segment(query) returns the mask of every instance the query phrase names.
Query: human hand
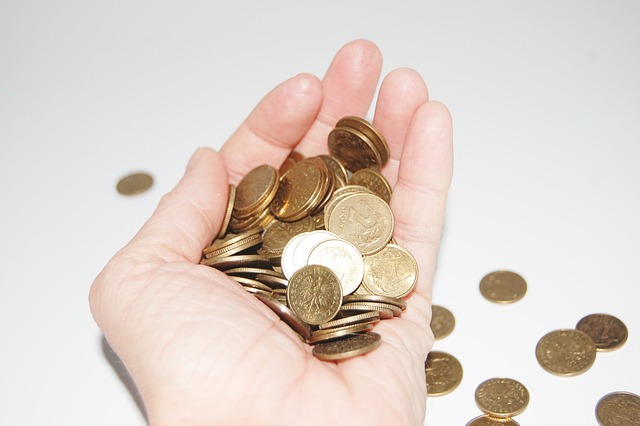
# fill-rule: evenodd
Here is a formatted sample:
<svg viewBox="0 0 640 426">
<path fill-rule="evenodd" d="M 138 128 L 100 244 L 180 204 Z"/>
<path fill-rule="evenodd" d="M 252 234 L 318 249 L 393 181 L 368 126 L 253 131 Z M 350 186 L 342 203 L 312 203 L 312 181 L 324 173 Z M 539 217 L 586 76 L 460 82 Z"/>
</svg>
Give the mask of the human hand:
<svg viewBox="0 0 640 426">
<path fill-rule="evenodd" d="M 443 224 L 445 205 L 452 172 L 452 126 L 449 112 L 442 104 L 428 100 L 428 90 L 421 77 L 410 69 L 394 70 L 382 81 L 372 124 L 387 138 L 392 156 L 382 172 L 394 188 L 391 203 L 395 223 L 394 239 L 413 254 L 419 264 L 419 280 L 402 316 L 378 323 L 374 330 L 382 336 L 381 346 L 367 354 L 334 363 L 313 358 L 310 348 L 269 308 L 220 271 L 199 264 L 202 251 L 218 233 L 224 217 L 229 183 L 237 184 L 248 171 L 263 163 L 278 167 L 294 148 L 306 156 L 328 153 L 327 136 L 339 118 L 349 115 L 365 117 L 373 98 L 382 67 L 381 53 L 373 43 L 361 39 L 345 45 L 336 55 L 322 81 L 309 74 L 299 74 L 269 92 L 218 153 L 205 147 L 195 151 L 179 184 L 161 200 L 155 212 L 134 238 L 113 257 L 93 283 L 90 295 L 91 310 L 106 339 L 125 364 L 138 389 L 151 425 L 272 424 L 423 424 L 426 398 L 424 362 L 434 340 L 429 327 L 431 312 L 431 283 Z"/>
</svg>

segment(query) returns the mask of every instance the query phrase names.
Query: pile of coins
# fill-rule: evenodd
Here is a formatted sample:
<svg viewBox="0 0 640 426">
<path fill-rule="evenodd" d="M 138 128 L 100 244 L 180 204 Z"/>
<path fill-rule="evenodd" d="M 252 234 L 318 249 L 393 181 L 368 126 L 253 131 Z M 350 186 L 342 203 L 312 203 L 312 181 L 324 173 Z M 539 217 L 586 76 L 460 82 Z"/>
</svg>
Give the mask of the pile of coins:
<svg viewBox="0 0 640 426">
<path fill-rule="evenodd" d="M 555 375 L 562 376 L 574 376 L 584 373 L 593 365 L 598 351 L 612 351 L 621 347 L 627 340 L 628 332 L 624 323 L 614 316 L 607 314 L 591 314 L 581 319 L 574 329 L 557 329 L 546 334 L 539 340 L 535 351 L 537 360 L 543 369 Z"/>
<path fill-rule="evenodd" d="M 366 353 L 380 346 L 380 335 L 371 331 L 377 322 L 399 316 L 407 305 L 403 299 L 411 293 L 418 279 L 417 262 L 407 250 L 395 243 L 393 238 L 394 220 L 390 207 L 391 187 L 380 171 L 390 157 L 387 141 L 369 122 L 357 117 L 349 116 L 340 119 L 328 137 L 329 154 L 305 158 L 294 151 L 278 170 L 270 165 L 260 165 L 248 172 L 236 186 L 230 184 L 228 204 L 222 228 L 214 241 L 204 249 L 200 263 L 223 271 L 269 307 L 307 343 L 314 345 L 312 354 L 322 360 L 338 360 Z"/>
</svg>

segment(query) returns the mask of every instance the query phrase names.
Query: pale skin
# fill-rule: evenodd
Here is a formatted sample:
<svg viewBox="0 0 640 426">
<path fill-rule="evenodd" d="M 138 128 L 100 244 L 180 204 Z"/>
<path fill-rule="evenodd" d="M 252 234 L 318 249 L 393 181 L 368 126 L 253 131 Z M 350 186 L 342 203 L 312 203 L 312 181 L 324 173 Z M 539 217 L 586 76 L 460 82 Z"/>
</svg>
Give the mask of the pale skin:
<svg viewBox="0 0 640 426">
<path fill-rule="evenodd" d="M 225 213 L 229 183 L 237 184 L 250 169 L 265 163 L 278 167 L 294 148 L 306 156 L 328 153 L 327 136 L 339 119 L 347 115 L 366 116 L 374 96 L 382 66 L 382 56 L 375 43 L 358 39 L 340 48 L 322 80 L 310 74 L 300 74 L 284 82 L 268 93 L 218 152 L 206 147 L 195 150 L 182 179 L 162 198 L 155 212 L 131 241 L 114 256 L 93 283 L 90 294 L 91 312 L 109 343 L 122 360 L 137 387 L 151 425 L 256 425 L 373 424 L 420 425 L 424 423 L 426 396 L 424 362 L 434 340 L 430 330 L 432 282 L 453 166 L 451 114 L 443 104 L 429 100 L 428 89 L 418 72 L 405 68 L 393 70 L 382 80 L 372 122 L 390 144 L 391 158 L 383 171 L 393 188 L 391 205 L 395 220 L 394 239 L 416 257 L 420 273 L 416 288 L 406 300 L 408 307 L 401 317 L 379 322 L 373 330 L 382 336 L 382 344 L 372 353 L 336 362 L 320 361 L 284 322 L 264 304 L 218 270 L 198 264 L 203 250 L 219 232 Z"/>
</svg>

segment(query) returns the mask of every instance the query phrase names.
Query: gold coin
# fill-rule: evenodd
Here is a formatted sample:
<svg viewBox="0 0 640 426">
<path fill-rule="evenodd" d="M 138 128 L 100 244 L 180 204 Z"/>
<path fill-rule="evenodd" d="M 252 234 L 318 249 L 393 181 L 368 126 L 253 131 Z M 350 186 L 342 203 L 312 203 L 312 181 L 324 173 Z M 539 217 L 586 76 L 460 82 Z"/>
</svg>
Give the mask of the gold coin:
<svg viewBox="0 0 640 426">
<path fill-rule="evenodd" d="M 596 347 L 592 338 L 587 334 L 579 330 L 571 329 L 559 329 L 548 333 L 541 338 L 536 346 L 536 358 L 543 369 L 553 374 L 561 376 L 572 376 L 581 374 L 588 370 L 595 361 L 596 353 Z"/>
<path fill-rule="evenodd" d="M 373 310 L 378 311 L 381 320 L 391 319 L 396 315 L 394 311 L 390 309 L 392 306 L 385 306 L 381 304 L 375 304 L 359 303 L 344 303 L 341 308 L 341 313 L 348 313 L 352 311 L 357 312 L 368 312 Z"/>
<path fill-rule="evenodd" d="M 279 185 L 278 172 L 274 167 L 265 164 L 256 167 L 247 173 L 238 184 L 236 190 L 236 198 L 234 208 L 233 216 L 238 219 L 244 219 L 264 210 L 273 199 L 276 194 Z"/>
<path fill-rule="evenodd" d="M 604 396 L 597 402 L 596 409 L 596 418 L 600 426 L 640 426 L 640 396 L 629 392 L 613 392 Z"/>
<path fill-rule="evenodd" d="M 362 118 L 355 116 L 345 116 L 336 123 L 335 127 L 346 127 L 354 129 L 365 135 L 373 144 L 379 153 L 382 160 L 381 167 L 385 165 L 390 157 L 390 150 L 387 142 L 383 135 L 369 122 Z"/>
<path fill-rule="evenodd" d="M 359 185 L 367 188 L 384 200 L 387 204 L 390 202 L 392 191 L 390 184 L 384 176 L 379 171 L 372 169 L 362 169 L 354 172 L 349 181 L 349 185 Z"/>
<path fill-rule="evenodd" d="M 252 231 L 237 235 L 235 234 L 227 234 L 234 237 L 222 244 L 218 244 L 207 247 L 204 251 L 204 257 L 207 259 L 213 257 L 220 257 L 227 256 L 238 253 L 261 243 L 262 239 L 259 229 L 258 232 Z M 206 261 L 202 264 L 207 264 Z"/>
<path fill-rule="evenodd" d="M 344 316 L 344 317 L 321 324 L 317 327 L 321 330 L 324 329 L 329 329 L 346 325 L 354 324 L 359 323 L 369 323 L 378 322 L 380 318 L 379 312 L 375 311 L 370 311 L 362 313 Z"/>
<path fill-rule="evenodd" d="M 450 354 L 440 351 L 431 351 L 428 355 L 425 362 L 425 366 L 427 395 L 432 397 L 445 395 L 456 389 L 462 380 L 463 374 L 463 370 L 461 365 L 457 358 Z"/>
<path fill-rule="evenodd" d="M 418 266 L 414 257 L 405 249 L 400 246 L 393 244 L 387 244 L 385 248 L 376 253 L 364 257 L 364 263 L 365 269 L 363 283 L 367 290 L 373 294 L 392 297 L 397 297 L 401 298 L 407 296 L 414 288 L 417 282 L 418 276 Z"/>
<path fill-rule="evenodd" d="M 153 180 L 152 176 L 146 173 L 134 173 L 120 179 L 117 184 L 116 188 L 119 193 L 123 195 L 134 195 L 142 193 L 148 190 L 153 184 Z"/>
<path fill-rule="evenodd" d="M 306 340 L 311 337 L 312 330 L 311 330 L 310 326 L 303 321 L 289 308 L 272 297 L 267 297 L 261 294 L 256 294 L 256 297 L 269 307 L 273 311 L 287 324 L 295 331 Z"/>
<path fill-rule="evenodd" d="M 366 311 L 375 310 L 379 311 L 382 319 L 388 319 L 385 314 L 390 310 L 392 317 L 401 315 L 402 310 L 394 304 L 390 304 L 378 302 L 349 302 L 347 303 L 343 303 L 342 308 L 343 311 L 350 311 L 348 310 L 357 311 Z"/>
<path fill-rule="evenodd" d="M 369 293 L 363 294 L 354 294 L 348 295 L 343 297 L 343 303 L 352 302 L 371 302 L 394 305 L 404 311 L 407 307 L 407 302 L 397 297 L 391 297 L 387 296 L 375 295 Z"/>
<path fill-rule="evenodd" d="M 264 268 L 272 266 L 268 258 L 264 256 L 251 254 L 243 254 L 241 255 L 237 254 L 235 255 L 220 257 L 213 257 L 206 259 L 206 265 L 216 268 L 223 271 L 228 269 L 240 267 L 260 267 Z M 203 261 L 200 262 L 204 265 Z"/>
<path fill-rule="evenodd" d="M 577 323 L 576 328 L 587 334 L 595 341 L 597 351 L 612 351 L 621 347 L 626 341 L 628 336 L 628 332 L 627 328 L 623 322 L 614 316 L 607 314 L 591 314 L 583 318 Z"/>
<path fill-rule="evenodd" d="M 356 334 L 343 339 L 318 344 L 313 347 L 312 354 L 316 357 L 323 360 L 332 360 L 332 361 L 345 359 L 368 353 L 379 347 L 381 340 L 381 336 L 374 332 L 370 332 L 362 334 Z"/>
<path fill-rule="evenodd" d="M 437 305 L 432 305 L 432 319 L 431 317 L 430 327 L 434 335 L 435 340 L 439 340 L 444 338 L 451 334 L 455 326 L 455 319 L 452 313 L 447 308 Z"/>
<path fill-rule="evenodd" d="M 339 183 L 340 183 L 339 187 L 345 186 L 349 180 L 349 175 L 347 171 L 342 164 L 335 157 L 328 155 L 320 155 L 319 158 L 323 160 L 327 165 L 330 170 L 333 171 L 334 175 Z"/>
<path fill-rule="evenodd" d="M 477 405 L 484 413 L 494 417 L 503 418 L 509 418 L 517 415 L 523 412 L 529 403 L 529 393 L 526 387 L 516 380 L 508 378 L 491 378 L 483 382 L 476 388 L 475 395 L 475 400 Z"/>
<path fill-rule="evenodd" d="M 276 220 L 266 227 L 263 233 L 263 244 L 259 250 L 259 254 L 272 255 L 274 254 L 281 255 L 284 248 L 289 240 L 298 234 L 315 230 L 315 222 L 310 216 L 306 216 L 298 221 L 290 222 L 285 222 Z"/>
<path fill-rule="evenodd" d="M 339 277 L 343 291 L 343 296 L 349 295 L 355 291 L 361 283 L 364 275 L 364 262 L 362 256 L 356 247 L 347 241 L 339 239 L 330 239 L 321 242 L 315 245 L 308 254 L 307 259 L 307 264 L 316 264 L 325 266 L 331 269 Z"/>
<path fill-rule="evenodd" d="M 217 236 L 219 239 L 224 237 L 227 231 L 232 215 L 235 202 L 236 190 L 236 186 L 232 184 L 229 185 L 228 196 L 227 207 L 223 221 L 219 232 Z"/>
<path fill-rule="evenodd" d="M 341 162 L 347 170 L 354 172 L 361 169 L 368 168 L 380 169 L 382 166 L 382 159 L 378 150 L 368 138 L 363 134 L 354 129 L 345 127 L 336 127 L 328 134 L 328 143 L 331 154 Z"/>
<path fill-rule="evenodd" d="M 318 265 L 307 265 L 294 272 L 289 281 L 287 289 L 287 297 L 288 305 L 306 324 L 317 325 L 327 322 L 333 319 L 339 311 L 342 303 L 342 287 L 338 278 L 331 269 Z"/>
<path fill-rule="evenodd" d="M 328 170 L 326 165 L 322 160 L 310 158 L 298 163 L 286 172 L 280 180 L 280 184 L 277 192 L 269 207 L 274 216 L 281 221 L 290 222 L 298 220 L 309 214 L 323 198 L 328 187 Z"/>
<path fill-rule="evenodd" d="M 355 245 L 363 255 L 370 255 L 383 249 L 389 241 L 393 233 L 394 224 L 393 215 L 389 205 L 376 195 L 365 193 L 355 193 L 340 199 L 332 208 L 328 222 L 324 220 L 328 230 Z"/>
<path fill-rule="evenodd" d="M 527 290 L 527 285 L 525 280 L 518 274 L 514 272 L 501 270 L 492 272 L 483 277 L 480 283 L 480 293 L 488 300 L 495 303 L 505 304 L 515 302 L 523 298 Z"/>
<path fill-rule="evenodd" d="M 517 422 L 512 419 L 499 418 L 495 418 L 487 415 L 482 415 L 473 419 L 465 425 L 468 426 L 520 426 Z"/>
<path fill-rule="evenodd" d="M 363 332 L 367 332 L 373 328 L 373 325 L 369 323 L 361 323 L 357 324 L 351 324 L 339 327 L 329 328 L 331 329 L 317 330 L 312 332 L 312 336 L 306 342 L 310 344 L 315 344 L 328 341 Z"/>
</svg>

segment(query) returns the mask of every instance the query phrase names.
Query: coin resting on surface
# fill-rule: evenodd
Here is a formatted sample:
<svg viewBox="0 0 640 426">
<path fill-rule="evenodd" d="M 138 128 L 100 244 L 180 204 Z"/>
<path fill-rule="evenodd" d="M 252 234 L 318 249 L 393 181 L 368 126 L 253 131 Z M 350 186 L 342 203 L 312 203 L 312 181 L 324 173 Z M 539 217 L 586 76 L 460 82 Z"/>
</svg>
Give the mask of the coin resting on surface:
<svg viewBox="0 0 640 426">
<path fill-rule="evenodd" d="M 535 350 L 536 357 L 540 365 L 547 371 L 553 374 L 561 376 L 572 376 L 584 373 L 593 365 L 596 355 L 596 347 L 594 341 L 585 333 L 579 330 L 571 329 L 560 329 L 549 332 L 540 339 Z"/>
<path fill-rule="evenodd" d="M 483 382 L 476 388 L 475 395 L 475 401 L 479 408 L 485 413 L 493 417 L 504 418 L 509 418 L 517 415 L 523 412 L 529 403 L 529 393 L 525 386 L 513 379 L 507 378 L 491 378 Z"/>
<path fill-rule="evenodd" d="M 503 271 L 495 271 L 488 274 L 483 277 L 480 282 L 480 293 L 488 300 L 495 303 L 513 303 L 523 298 L 527 290 L 527 284 L 523 277 L 516 273 L 511 271 L 501 270 Z"/>
<path fill-rule="evenodd" d="M 621 347 L 626 341 L 628 336 L 628 332 L 627 328 L 623 322 L 614 316 L 607 314 L 592 314 L 582 318 L 576 325 L 576 329 L 584 332 L 590 336 L 594 341 L 598 351 L 612 351 Z"/>
<path fill-rule="evenodd" d="M 600 426 L 635 426 L 640 425 L 640 396 L 629 392 L 612 392 L 602 397 L 596 404 L 596 418 Z"/>
<path fill-rule="evenodd" d="M 498 418 L 494 418 L 490 416 L 486 415 L 482 415 L 473 419 L 465 425 L 468 426 L 519 426 L 519 423 L 512 419 Z"/>
<path fill-rule="evenodd" d="M 432 305 L 432 318 L 430 322 L 430 326 L 436 340 L 442 339 L 452 333 L 455 326 L 455 319 L 452 313 L 445 307 L 437 305 Z"/>
<path fill-rule="evenodd" d="M 428 355 L 425 363 L 426 383 L 428 396 L 440 396 L 448 394 L 457 388 L 461 381 L 463 376 L 463 371 L 462 366 L 456 357 L 445 352 L 439 351 L 431 351 Z"/>
<path fill-rule="evenodd" d="M 134 195 L 142 193 L 148 190 L 153 184 L 153 180 L 152 176 L 146 173 L 140 172 L 128 175 L 120 179 L 117 184 L 116 188 L 119 193 L 123 195 Z"/>
</svg>

